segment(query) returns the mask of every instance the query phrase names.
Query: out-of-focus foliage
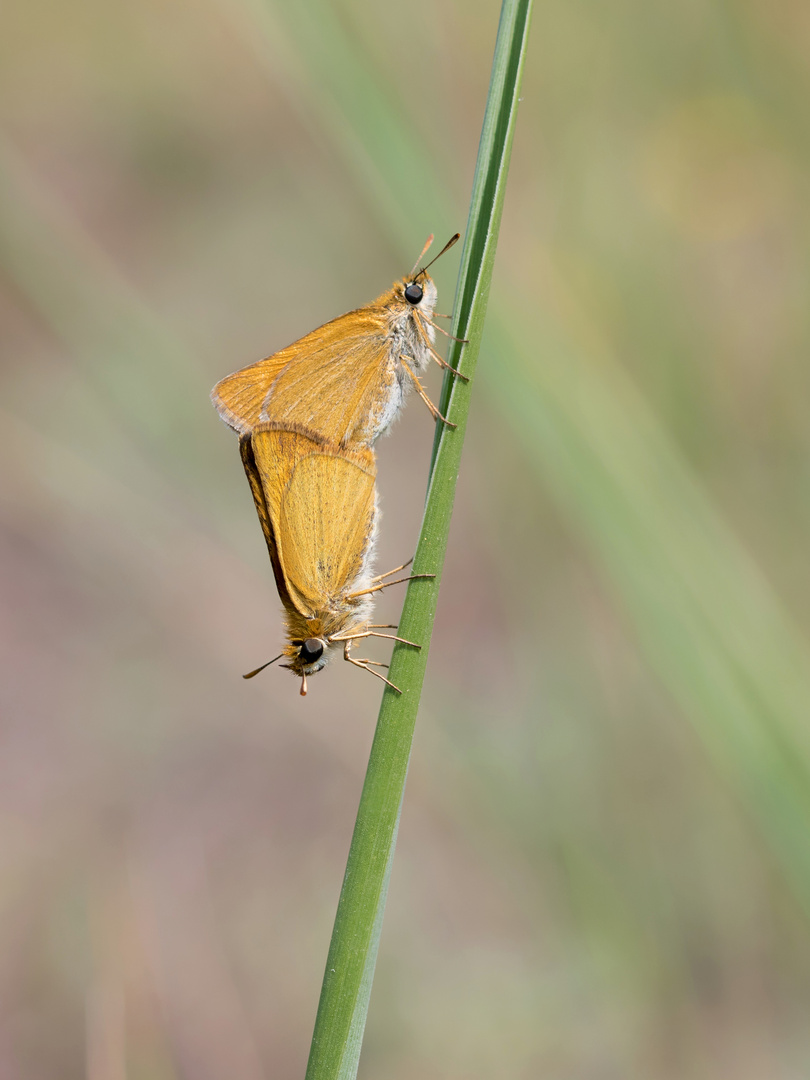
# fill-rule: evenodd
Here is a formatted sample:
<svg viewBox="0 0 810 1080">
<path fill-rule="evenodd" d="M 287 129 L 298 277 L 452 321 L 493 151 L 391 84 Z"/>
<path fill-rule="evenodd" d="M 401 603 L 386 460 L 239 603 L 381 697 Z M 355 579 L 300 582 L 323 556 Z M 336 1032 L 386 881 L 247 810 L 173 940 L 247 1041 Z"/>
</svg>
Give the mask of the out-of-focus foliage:
<svg viewBox="0 0 810 1080">
<path fill-rule="evenodd" d="M 808 16 L 800 3 L 583 6 L 555 0 L 536 9 L 492 301 L 497 317 L 485 339 L 361 1070 L 366 1077 L 789 1077 L 805 1075 L 810 1057 L 806 783 L 810 758 L 804 715 L 810 582 L 807 154 Z M 441 237 L 463 226 L 497 19 L 496 4 L 239 3 L 62 4 L 45 0 L 8 11 L 0 47 L 1 190 L 3 711 L 0 732 L 0 1073 L 4 1077 L 294 1078 L 303 1073 L 332 918 L 379 694 L 374 681 L 339 664 L 316 678 L 305 702 L 283 670 L 244 685 L 238 675 L 273 655 L 282 630 L 269 565 L 232 436 L 206 401 L 215 379 L 378 293 L 411 264 L 429 231 Z M 433 431 L 417 399 L 380 451 L 381 571 L 411 555 L 418 529 Z M 435 267 L 445 310 L 452 304 L 453 261 Z M 400 596 L 380 601 L 380 621 L 395 620 Z"/>
</svg>

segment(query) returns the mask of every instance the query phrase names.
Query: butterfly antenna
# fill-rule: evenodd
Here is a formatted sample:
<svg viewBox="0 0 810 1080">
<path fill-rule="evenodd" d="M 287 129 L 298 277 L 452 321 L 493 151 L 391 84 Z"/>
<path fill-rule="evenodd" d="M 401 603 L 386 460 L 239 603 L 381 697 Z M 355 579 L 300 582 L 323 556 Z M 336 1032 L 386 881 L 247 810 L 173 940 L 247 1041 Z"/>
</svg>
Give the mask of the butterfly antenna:
<svg viewBox="0 0 810 1080">
<path fill-rule="evenodd" d="M 302 684 L 299 692 L 302 697 L 307 695 L 308 690 L 306 674 L 302 674 Z"/>
<path fill-rule="evenodd" d="M 243 679 L 251 679 L 262 671 L 267 667 L 283 657 L 285 653 L 283 653 L 262 665 L 249 673 L 243 675 Z"/>
<path fill-rule="evenodd" d="M 426 273 L 427 269 L 431 266 L 444 254 L 451 248 L 453 247 L 460 238 L 460 233 L 456 233 L 447 243 L 441 251 L 424 267 L 419 270 L 416 276 Z M 422 254 L 428 249 L 425 248 Z"/>
<path fill-rule="evenodd" d="M 433 242 L 434 238 L 434 234 L 430 234 L 424 246 L 420 255 L 416 261 L 412 270 L 408 276 L 412 279 L 414 277 L 421 261 Z"/>
</svg>

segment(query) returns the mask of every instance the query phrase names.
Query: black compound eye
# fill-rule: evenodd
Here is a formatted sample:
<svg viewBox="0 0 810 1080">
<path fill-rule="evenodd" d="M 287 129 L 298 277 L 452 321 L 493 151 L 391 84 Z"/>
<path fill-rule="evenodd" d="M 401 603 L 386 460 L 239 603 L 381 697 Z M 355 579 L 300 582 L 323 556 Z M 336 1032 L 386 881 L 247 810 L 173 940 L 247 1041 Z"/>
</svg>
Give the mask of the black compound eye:
<svg viewBox="0 0 810 1080">
<path fill-rule="evenodd" d="M 415 282 L 413 282 L 407 286 L 404 292 L 405 297 L 408 302 L 414 305 L 419 303 L 423 297 L 423 291 L 422 286 Z"/>
<path fill-rule="evenodd" d="M 324 651 L 324 646 L 320 639 L 316 638 L 309 638 L 302 643 L 299 656 L 304 663 L 312 663 L 320 659 Z"/>
</svg>

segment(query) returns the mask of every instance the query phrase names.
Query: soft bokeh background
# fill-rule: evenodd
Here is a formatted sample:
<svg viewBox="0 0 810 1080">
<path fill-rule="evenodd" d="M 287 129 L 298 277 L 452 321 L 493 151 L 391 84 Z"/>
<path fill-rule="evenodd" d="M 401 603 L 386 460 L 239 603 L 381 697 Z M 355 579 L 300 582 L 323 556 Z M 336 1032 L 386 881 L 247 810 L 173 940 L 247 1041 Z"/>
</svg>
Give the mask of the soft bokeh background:
<svg viewBox="0 0 810 1080">
<path fill-rule="evenodd" d="M 535 13 L 496 273 L 361 1069 L 364 1078 L 795 1078 L 810 1076 L 810 668 L 808 664 L 810 380 L 808 365 L 810 15 L 802 0 L 611 4 L 547 0 Z M 149 0 L 137 5 L 36 0 L 6 9 L 0 49 L 1 170 L 3 710 L 0 749 L 0 1076 L 5 1080 L 216 1080 L 302 1077 L 333 915 L 380 693 L 378 683 L 341 663 L 312 681 L 307 700 L 282 670 L 243 684 L 239 674 L 275 654 L 282 632 L 272 575 L 233 437 L 208 405 L 215 380 L 377 294 L 410 265 L 429 231 L 442 240 L 464 224 L 498 14 L 496 3 L 230 0 Z M 416 399 L 380 450 L 381 570 L 411 555 L 417 536 L 433 427 Z M 435 267 L 444 310 L 451 309 L 457 254 Z M 378 606 L 395 620 L 401 592 Z"/>
</svg>

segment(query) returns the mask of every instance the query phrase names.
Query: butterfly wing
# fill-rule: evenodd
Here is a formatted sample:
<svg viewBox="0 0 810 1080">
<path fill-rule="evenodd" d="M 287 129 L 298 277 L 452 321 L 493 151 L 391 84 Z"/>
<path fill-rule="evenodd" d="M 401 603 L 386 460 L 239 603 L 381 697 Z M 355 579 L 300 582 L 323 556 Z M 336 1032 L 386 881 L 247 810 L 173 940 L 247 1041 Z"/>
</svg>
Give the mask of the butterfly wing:
<svg viewBox="0 0 810 1080">
<path fill-rule="evenodd" d="M 242 435 L 239 440 L 240 452 L 262 529 L 267 545 L 279 593 L 283 603 L 289 607 L 293 606 L 289 596 L 286 583 L 279 560 L 277 547 L 259 470 L 255 460 L 250 435 Z"/>
<path fill-rule="evenodd" d="M 332 444 L 371 443 L 378 432 L 388 409 L 390 394 L 398 391 L 396 367 L 391 361 L 391 343 L 387 335 L 387 320 L 375 307 L 352 314 L 350 327 L 330 324 L 309 336 L 306 355 L 287 368 L 275 381 L 266 397 L 261 415 L 263 420 L 284 424 L 292 421 L 307 426 Z"/>
<path fill-rule="evenodd" d="M 306 431 L 285 429 L 272 424 L 261 424 L 251 435 L 252 448 L 277 557 L 286 590 L 295 608 L 308 619 L 320 616 L 342 597 L 366 567 L 375 528 L 376 510 L 375 480 L 376 470 L 373 453 L 364 447 L 348 449 L 326 443 Z"/>
<path fill-rule="evenodd" d="M 260 421 L 260 415 L 266 395 L 275 380 L 293 359 L 293 351 L 300 342 L 271 356 L 227 376 L 215 385 L 211 393 L 211 400 L 220 416 L 226 423 L 241 435 L 249 435 Z"/>
<path fill-rule="evenodd" d="M 391 336 L 388 293 L 372 304 L 335 319 L 270 357 L 226 377 L 212 390 L 212 400 L 221 417 L 239 433 L 249 433 L 261 422 L 304 425 L 327 442 L 345 445 L 351 442 L 370 443 L 391 417 L 390 398 L 400 394 Z"/>
</svg>

